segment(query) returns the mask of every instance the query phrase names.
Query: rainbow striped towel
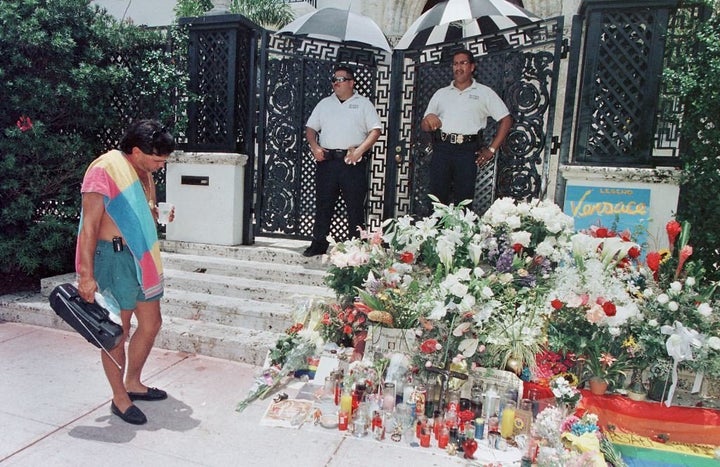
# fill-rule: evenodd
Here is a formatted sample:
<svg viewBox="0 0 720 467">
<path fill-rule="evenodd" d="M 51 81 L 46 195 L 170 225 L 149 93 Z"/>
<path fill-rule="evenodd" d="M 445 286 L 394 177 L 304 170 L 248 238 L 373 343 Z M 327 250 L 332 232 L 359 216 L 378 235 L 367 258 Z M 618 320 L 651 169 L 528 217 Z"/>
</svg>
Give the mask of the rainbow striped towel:
<svg viewBox="0 0 720 467">
<path fill-rule="evenodd" d="M 140 181 L 135 170 L 120 151 L 112 150 L 93 161 L 86 171 L 81 190 L 83 193 L 88 192 L 101 193 L 104 197 L 106 211 L 118 227 L 125 243 L 135 258 L 138 281 L 147 300 L 163 293 L 163 271 L 156 225 Z M 76 271 L 79 265 L 79 248 L 76 248 Z M 83 218 L 81 212 L 80 227 L 82 227 Z"/>
</svg>

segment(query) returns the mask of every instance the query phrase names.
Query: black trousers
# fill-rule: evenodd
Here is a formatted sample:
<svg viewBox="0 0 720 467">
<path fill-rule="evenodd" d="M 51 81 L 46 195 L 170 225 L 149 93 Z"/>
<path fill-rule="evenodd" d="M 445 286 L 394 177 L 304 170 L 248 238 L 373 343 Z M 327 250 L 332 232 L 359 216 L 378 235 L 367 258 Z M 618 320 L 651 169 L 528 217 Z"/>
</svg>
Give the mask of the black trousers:
<svg viewBox="0 0 720 467">
<path fill-rule="evenodd" d="M 365 229 L 365 202 L 368 190 L 367 157 L 363 157 L 363 159 L 355 165 L 346 164 L 343 159 L 335 159 L 318 162 L 316 169 L 316 206 L 315 221 L 313 229 L 313 242 L 327 243 L 326 239 L 329 233 L 335 204 L 341 195 L 346 204 L 348 219 L 349 233 L 351 238 L 359 237 L 359 228 Z"/>
<path fill-rule="evenodd" d="M 476 158 L 477 142 L 458 144 L 452 144 L 440 141 L 436 141 L 433 145 L 433 152 L 430 164 L 430 173 L 429 192 L 437 197 L 443 204 L 456 203 L 466 199 L 474 199 L 475 193 L 475 186 L 477 171 Z"/>
</svg>

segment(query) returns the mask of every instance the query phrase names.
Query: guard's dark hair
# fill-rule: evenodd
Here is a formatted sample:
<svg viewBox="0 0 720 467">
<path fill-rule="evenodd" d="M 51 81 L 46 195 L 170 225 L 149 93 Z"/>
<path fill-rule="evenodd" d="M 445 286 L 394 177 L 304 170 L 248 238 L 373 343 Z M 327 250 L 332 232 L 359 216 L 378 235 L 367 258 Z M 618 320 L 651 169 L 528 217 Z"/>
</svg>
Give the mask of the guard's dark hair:
<svg viewBox="0 0 720 467">
<path fill-rule="evenodd" d="M 473 54 L 470 50 L 466 49 L 456 49 L 458 50 L 454 50 L 450 58 L 454 58 L 456 55 L 461 54 L 465 54 L 468 58 L 468 59 L 471 63 L 475 63 L 475 59 Z"/>
<path fill-rule="evenodd" d="M 338 71 L 342 71 L 346 72 L 349 78 L 353 80 L 354 80 L 354 73 L 353 69 L 346 65 L 336 65 L 333 72 L 334 73 Z"/>
<path fill-rule="evenodd" d="M 134 147 L 138 147 L 142 152 L 152 155 L 169 155 L 175 150 L 175 142 L 173 136 L 169 133 L 168 129 L 156 120 L 142 119 L 132 123 L 121 139 L 119 145 L 120 150 L 127 154 L 131 153 Z"/>
</svg>

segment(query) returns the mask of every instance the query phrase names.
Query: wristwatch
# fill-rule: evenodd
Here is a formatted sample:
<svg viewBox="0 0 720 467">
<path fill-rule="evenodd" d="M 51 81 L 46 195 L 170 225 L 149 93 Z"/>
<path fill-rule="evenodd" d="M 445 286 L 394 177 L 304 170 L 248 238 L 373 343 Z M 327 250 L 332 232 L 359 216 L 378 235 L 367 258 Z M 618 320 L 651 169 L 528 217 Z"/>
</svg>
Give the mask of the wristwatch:
<svg viewBox="0 0 720 467">
<path fill-rule="evenodd" d="M 494 155 L 496 153 L 496 149 L 490 146 L 488 146 L 488 148 L 486 149 L 488 149 L 490 153 Z"/>
</svg>

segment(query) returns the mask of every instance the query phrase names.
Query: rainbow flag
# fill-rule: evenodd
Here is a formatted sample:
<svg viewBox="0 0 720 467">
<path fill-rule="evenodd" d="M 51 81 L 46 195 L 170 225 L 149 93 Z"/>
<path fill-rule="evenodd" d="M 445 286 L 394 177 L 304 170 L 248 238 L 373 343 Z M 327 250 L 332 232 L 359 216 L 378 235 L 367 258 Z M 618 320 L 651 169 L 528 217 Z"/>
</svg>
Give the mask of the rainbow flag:
<svg viewBox="0 0 720 467">
<path fill-rule="evenodd" d="M 578 409 L 598 415 L 599 419 L 598 424 L 614 443 L 629 466 L 643 467 L 670 466 L 720 466 L 720 460 L 715 458 L 715 451 L 720 448 L 720 410 L 674 406 L 668 407 L 659 402 L 645 401 L 635 401 L 619 395 L 609 395 L 597 396 L 583 389 Z"/>
</svg>

